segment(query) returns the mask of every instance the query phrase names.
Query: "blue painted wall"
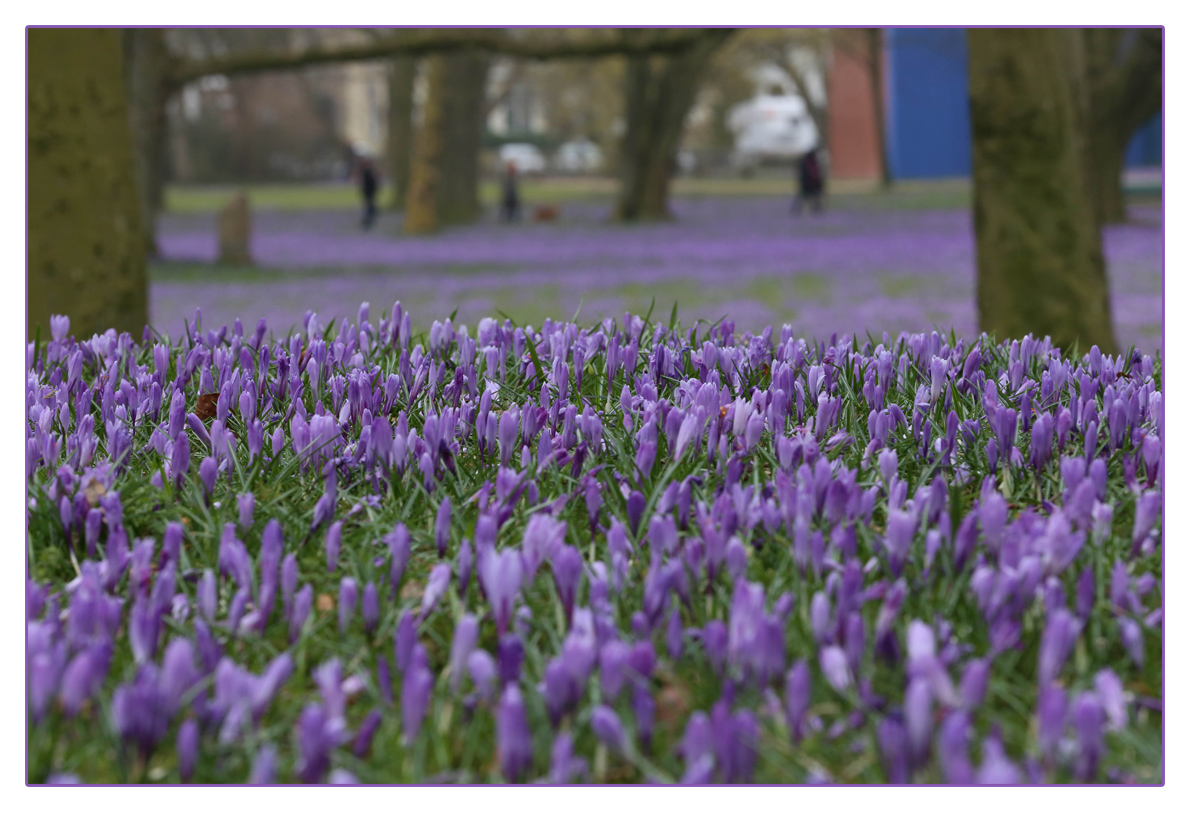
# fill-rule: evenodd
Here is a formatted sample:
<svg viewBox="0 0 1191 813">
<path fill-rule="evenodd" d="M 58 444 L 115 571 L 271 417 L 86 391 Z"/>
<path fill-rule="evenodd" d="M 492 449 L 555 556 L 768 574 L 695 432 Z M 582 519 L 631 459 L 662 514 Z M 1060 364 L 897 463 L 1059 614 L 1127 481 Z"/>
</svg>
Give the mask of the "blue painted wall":
<svg viewBox="0 0 1191 813">
<path fill-rule="evenodd" d="M 1162 163 L 1162 117 L 1160 113 L 1141 127 L 1131 140 L 1126 151 L 1126 167 L 1160 167 Z"/>
<path fill-rule="evenodd" d="M 886 31 L 887 78 L 887 149 L 893 178 L 922 178 L 968 176 L 971 170 L 971 153 L 968 96 L 966 34 L 965 29 L 927 29 L 893 28 Z"/>
<path fill-rule="evenodd" d="M 965 29 L 890 28 L 886 30 L 886 147 L 892 176 L 896 179 L 970 176 L 971 154 L 966 39 Z M 1126 167 L 1162 166 L 1162 120 L 1160 114 L 1142 127 L 1131 141 L 1126 154 Z"/>
</svg>

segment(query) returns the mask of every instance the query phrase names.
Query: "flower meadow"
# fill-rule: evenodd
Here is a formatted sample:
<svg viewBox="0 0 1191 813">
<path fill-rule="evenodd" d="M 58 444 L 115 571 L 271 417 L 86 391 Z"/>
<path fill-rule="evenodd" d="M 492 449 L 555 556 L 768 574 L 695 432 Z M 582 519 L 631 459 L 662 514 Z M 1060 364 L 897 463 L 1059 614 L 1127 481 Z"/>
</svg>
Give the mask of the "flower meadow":
<svg viewBox="0 0 1191 813">
<path fill-rule="evenodd" d="M 400 302 L 374 323 L 366 302 L 355 319 L 324 326 L 312 312 L 292 335 L 269 335 L 267 325 L 206 328 L 198 312 L 179 338 L 108 333 L 78 341 L 58 316 L 50 339 L 29 344 L 26 368 L 28 781 L 38 783 L 944 783 L 1161 782 L 1163 400 L 1160 362 L 1143 354 L 1063 353 L 1043 337 L 998 342 L 932 334 L 797 338 L 789 328 L 738 333 L 730 320 L 689 326 L 630 315 L 589 326 L 547 320 L 538 328 L 483 318 L 473 330 L 446 319 L 417 334 Z"/>
<path fill-rule="evenodd" d="M 254 212 L 252 250 L 258 269 L 212 267 L 219 253 L 214 215 L 164 214 L 159 242 L 162 259 L 154 265 L 150 291 L 151 323 L 177 336 L 198 302 L 213 325 L 239 317 L 252 326 L 262 316 L 275 331 L 298 326 L 313 301 L 325 319 L 351 318 L 361 301 L 389 303 L 398 296 L 414 315 L 414 327 L 423 330 L 453 311 L 468 325 L 503 312 L 520 323 L 538 324 L 559 314 L 589 322 L 648 310 L 652 298 L 665 313 L 676 300 L 687 319 L 732 317 L 738 329 L 759 332 L 766 326 L 789 323 L 797 335 L 919 332 L 941 326 L 971 340 L 977 336 L 975 239 L 970 206 L 950 209 L 879 209 L 864 197 L 838 199 L 821 216 L 794 218 L 784 197 L 676 197 L 674 222 L 628 226 L 608 223 L 610 204 L 577 201 L 563 204 L 559 222 L 506 224 L 491 218 L 415 239 L 401 234 L 394 214 L 384 213 L 376 230 L 362 234 L 357 211 Z M 1151 354 L 1162 348 L 1163 214 L 1159 206 L 1141 205 L 1130 208 L 1131 222 L 1105 227 L 1103 240 L 1113 317 L 1120 343 Z M 911 205 L 914 197 L 891 193 L 887 205 Z"/>
</svg>

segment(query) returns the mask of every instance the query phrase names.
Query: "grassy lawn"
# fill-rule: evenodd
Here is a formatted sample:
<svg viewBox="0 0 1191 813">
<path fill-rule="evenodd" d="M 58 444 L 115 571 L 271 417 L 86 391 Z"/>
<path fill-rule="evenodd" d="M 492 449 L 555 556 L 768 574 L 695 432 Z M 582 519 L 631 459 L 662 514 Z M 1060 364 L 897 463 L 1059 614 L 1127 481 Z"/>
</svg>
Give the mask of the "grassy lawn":
<svg viewBox="0 0 1191 813">
<path fill-rule="evenodd" d="M 166 190 L 166 210 L 175 214 L 217 212 L 237 190 L 247 190 L 252 207 L 282 211 L 353 209 L 360 207 L 359 191 L 350 182 L 311 184 L 266 183 L 242 185 L 173 185 Z M 965 207 L 970 202 L 970 183 L 964 179 L 898 182 L 890 192 L 880 194 L 869 182 L 842 180 L 831 182 L 828 194 L 841 205 L 920 209 Z M 793 194 L 793 179 L 783 173 L 758 176 L 751 178 L 685 177 L 674 180 L 673 192 L 676 197 L 731 197 L 788 196 Z M 618 185 L 614 178 L 594 177 L 525 178 L 521 186 L 522 199 L 528 204 L 559 203 L 583 200 L 612 202 Z M 499 202 L 501 191 L 498 181 L 487 179 L 481 182 L 480 195 L 482 204 L 493 206 Z M 387 203 L 387 192 L 382 188 L 381 203 Z"/>
</svg>

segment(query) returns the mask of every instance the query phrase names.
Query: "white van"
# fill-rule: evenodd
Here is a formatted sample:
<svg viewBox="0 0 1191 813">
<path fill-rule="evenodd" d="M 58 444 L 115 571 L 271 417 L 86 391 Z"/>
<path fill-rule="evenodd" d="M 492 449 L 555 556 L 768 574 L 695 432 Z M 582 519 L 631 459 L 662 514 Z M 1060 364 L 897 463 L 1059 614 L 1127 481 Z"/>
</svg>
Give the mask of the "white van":
<svg viewBox="0 0 1191 813">
<path fill-rule="evenodd" d="M 798 95 L 762 95 L 736 106 L 729 112 L 728 125 L 734 136 L 734 146 L 730 161 L 736 169 L 746 174 L 762 164 L 771 163 L 791 163 L 820 143 L 818 130 L 804 100 Z"/>
<path fill-rule="evenodd" d="M 568 173 L 582 173 L 599 171 L 603 162 L 603 156 L 600 147 L 591 141 L 581 138 L 564 143 L 560 146 L 554 156 L 554 165 L 557 170 Z"/>
<path fill-rule="evenodd" d="M 518 175 L 543 174 L 546 169 L 546 159 L 538 147 L 529 143 L 511 143 L 501 146 L 499 151 L 500 171 L 502 175 L 505 169 L 509 164 L 513 164 Z"/>
</svg>

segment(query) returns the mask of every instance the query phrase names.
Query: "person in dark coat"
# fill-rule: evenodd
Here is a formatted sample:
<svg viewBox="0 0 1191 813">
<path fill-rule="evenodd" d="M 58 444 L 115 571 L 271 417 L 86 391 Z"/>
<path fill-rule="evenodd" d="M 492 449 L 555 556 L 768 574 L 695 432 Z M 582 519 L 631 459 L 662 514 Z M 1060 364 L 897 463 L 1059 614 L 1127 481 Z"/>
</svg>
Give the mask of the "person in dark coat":
<svg viewBox="0 0 1191 813">
<path fill-rule="evenodd" d="M 503 191 L 501 209 L 503 219 L 508 223 L 519 219 L 520 207 L 517 173 L 516 165 L 510 161 L 506 166 L 506 171 L 503 183 Z"/>
<path fill-rule="evenodd" d="M 368 230 L 374 223 L 377 213 L 376 198 L 379 186 L 377 171 L 371 159 L 362 156 L 358 163 L 358 178 L 364 202 L 364 214 L 362 224 L 363 229 Z"/>
<path fill-rule="evenodd" d="M 824 184 L 822 168 L 818 156 L 817 148 L 806 152 L 797 164 L 799 190 L 793 204 L 793 209 L 796 214 L 801 214 L 803 206 L 809 203 L 814 212 L 818 213 L 822 210 L 823 190 Z"/>
</svg>

